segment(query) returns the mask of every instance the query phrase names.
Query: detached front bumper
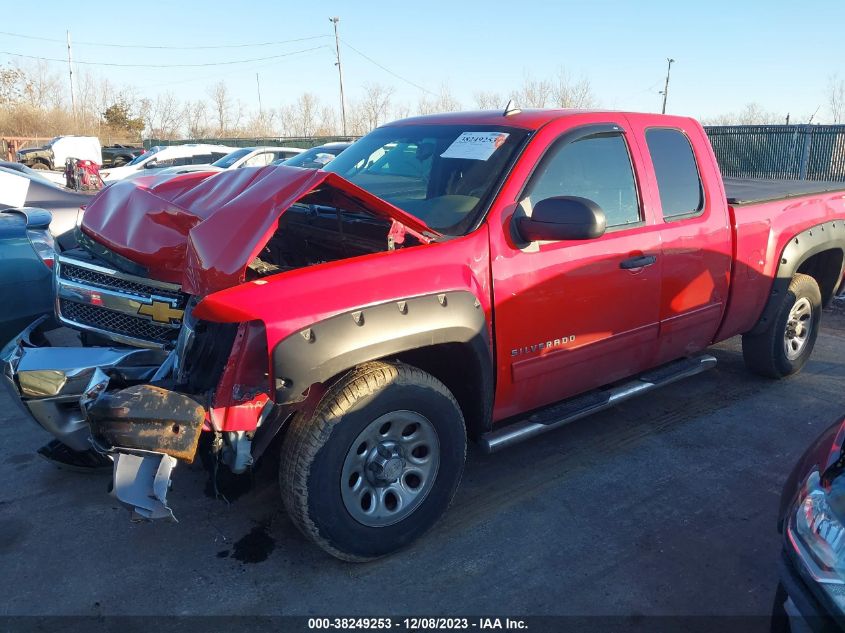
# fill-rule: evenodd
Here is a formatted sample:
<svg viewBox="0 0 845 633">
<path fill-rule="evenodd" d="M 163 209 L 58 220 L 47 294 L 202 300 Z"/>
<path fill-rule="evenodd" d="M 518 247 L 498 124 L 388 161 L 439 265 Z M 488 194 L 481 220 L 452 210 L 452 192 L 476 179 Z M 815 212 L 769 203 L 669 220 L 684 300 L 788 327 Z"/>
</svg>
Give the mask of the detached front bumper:
<svg viewBox="0 0 845 633">
<path fill-rule="evenodd" d="M 164 500 L 170 472 L 178 459 L 193 461 L 201 432 L 207 418 L 207 408 L 194 398 L 155 383 L 165 377 L 169 353 L 162 350 L 121 347 L 52 347 L 44 332 L 49 322 L 46 317 L 38 320 L 5 346 L 0 354 L 0 382 L 25 415 L 73 450 L 84 451 L 92 448 L 112 454 L 115 462 L 115 495 L 145 518 L 173 517 Z"/>
</svg>

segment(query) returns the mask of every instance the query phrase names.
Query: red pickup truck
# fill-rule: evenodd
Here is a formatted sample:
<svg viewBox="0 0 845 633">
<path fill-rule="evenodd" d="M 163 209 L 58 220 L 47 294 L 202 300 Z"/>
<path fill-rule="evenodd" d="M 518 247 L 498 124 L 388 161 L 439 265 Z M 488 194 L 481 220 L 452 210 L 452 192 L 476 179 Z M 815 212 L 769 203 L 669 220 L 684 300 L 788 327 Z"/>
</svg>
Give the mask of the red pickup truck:
<svg viewBox="0 0 845 633">
<path fill-rule="evenodd" d="M 67 454 L 107 456 L 114 461 L 114 494 L 142 518 L 172 517 L 165 495 L 176 460 L 192 461 L 202 445 L 235 473 L 243 472 L 272 447 L 281 451 L 280 491 L 293 522 L 320 547 L 345 560 L 369 560 L 405 546 L 431 527 L 448 506 L 462 476 L 468 436 L 490 452 L 714 366 L 707 346 L 741 333 L 745 360 L 751 371 L 778 379 L 798 371 L 812 352 L 823 307 L 841 287 L 845 246 L 845 184 L 723 181 L 702 126 L 690 118 L 609 112 L 511 110 L 416 117 L 381 127 L 357 142 L 323 170 L 270 167 L 117 183 L 98 194 L 87 209 L 78 234 L 80 248 L 62 254 L 55 267 L 56 320 L 82 333 L 80 346 L 51 347 L 49 318 L 33 324 L 3 350 L 3 379 L 25 412 L 56 437 Z"/>
</svg>

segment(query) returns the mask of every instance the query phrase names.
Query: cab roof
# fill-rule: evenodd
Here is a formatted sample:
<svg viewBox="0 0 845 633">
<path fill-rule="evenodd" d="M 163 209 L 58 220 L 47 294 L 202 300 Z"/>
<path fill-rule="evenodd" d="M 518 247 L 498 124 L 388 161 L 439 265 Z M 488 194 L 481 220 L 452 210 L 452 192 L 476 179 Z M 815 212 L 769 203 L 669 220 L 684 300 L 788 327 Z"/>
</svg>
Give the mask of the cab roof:
<svg viewBox="0 0 845 633">
<path fill-rule="evenodd" d="M 405 119 L 388 124 L 384 127 L 412 125 L 441 124 L 446 125 L 489 125 L 504 126 L 529 130 L 537 130 L 552 121 L 575 115 L 607 113 L 640 119 L 645 118 L 655 121 L 682 120 L 690 120 L 686 117 L 680 117 L 673 115 L 592 109 L 525 109 L 516 111 L 506 115 L 504 109 L 494 110 L 455 112 L 418 116 Z"/>
</svg>

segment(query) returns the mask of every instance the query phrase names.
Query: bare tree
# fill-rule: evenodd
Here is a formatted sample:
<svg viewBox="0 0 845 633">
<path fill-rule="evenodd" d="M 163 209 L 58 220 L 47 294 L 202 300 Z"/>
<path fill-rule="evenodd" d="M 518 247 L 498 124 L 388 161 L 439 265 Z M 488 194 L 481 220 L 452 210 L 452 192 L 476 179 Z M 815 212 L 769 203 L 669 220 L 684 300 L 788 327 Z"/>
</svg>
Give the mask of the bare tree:
<svg viewBox="0 0 845 633">
<path fill-rule="evenodd" d="M 841 79 L 835 74 L 828 78 L 828 104 L 831 115 L 832 123 L 837 124 L 845 122 L 845 80 Z"/>
<path fill-rule="evenodd" d="M 53 107 L 61 107 L 63 91 L 60 78 L 57 73 L 51 71 L 45 62 L 39 60 L 36 65 L 31 66 L 25 74 L 26 79 L 23 85 L 23 96 L 31 107 L 42 109 L 47 109 Z"/>
<path fill-rule="evenodd" d="M 371 84 L 369 83 L 364 85 L 364 95 L 360 105 L 365 124 L 369 130 L 376 128 L 387 119 L 390 105 L 390 99 L 393 93 L 393 88 L 383 86 L 379 84 Z"/>
<path fill-rule="evenodd" d="M 475 106 L 482 110 L 497 110 L 504 109 L 507 104 L 507 98 L 502 97 L 498 92 L 479 91 L 474 94 Z"/>
<path fill-rule="evenodd" d="M 227 84 L 222 80 L 210 87 L 208 93 L 212 103 L 212 110 L 217 126 L 217 134 L 221 136 L 225 135 L 230 125 L 230 121 L 232 106 L 230 93 Z"/>
<path fill-rule="evenodd" d="M 530 75 L 526 74 L 523 79 L 522 86 L 511 94 L 517 106 L 523 108 L 542 108 L 546 107 L 552 97 L 553 89 L 552 84 L 546 80 L 534 80 Z"/>
<path fill-rule="evenodd" d="M 177 98 L 172 93 L 168 92 L 157 96 L 151 107 L 148 123 L 150 136 L 169 140 L 179 138 L 183 122 L 183 116 L 184 112 Z"/>
<path fill-rule="evenodd" d="M 27 79 L 24 71 L 17 67 L 9 65 L 8 67 L 0 68 L 0 107 L 10 108 L 19 103 L 23 97 L 25 87 Z"/>
<path fill-rule="evenodd" d="M 460 102 L 454 97 L 448 84 L 443 82 L 440 87 L 438 93 L 431 98 L 425 96 L 421 97 L 418 103 L 418 111 L 421 115 L 444 112 L 451 112 L 460 110 L 461 106 Z"/>
<path fill-rule="evenodd" d="M 394 105 L 391 117 L 395 120 L 398 120 L 410 117 L 411 109 L 407 102 L 404 102 Z"/>
<path fill-rule="evenodd" d="M 745 105 L 742 110 L 735 112 L 731 112 L 713 117 L 702 119 L 703 125 L 760 125 L 781 123 L 785 119 L 781 115 L 771 112 L 765 110 L 760 104 L 752 102 Z"/>
<path fill-rule="evenodd" d="M 208 115 L 207 104 L 202 100 L 188 101 L 184 107 L 184 119 L 187 133 L 189 138 L 196 139 L 210 136 L 211 132 L 208 121 Z"/>
<path fill-rule="evenodd" d="M 306 137 L 310 137 L 314 135 L 319 123 L 319 114 L 320 106 L 319 99 L 312 93 L 307 92 L 302 94 L 292 106 L 283 109 L 285 119 L 284 124 L 288 135 Z"/>
<path fill-rule="evenodd" d="M 553 102 L 557 107 L 566 108 L 586 109 L 594 106 L 596 101 L 591 89 L 590 81 L 585 77 L 574 78 L 563 68 L 559 68 L 556 79 L 552 86 L 551 97 Z"/>
</svg>

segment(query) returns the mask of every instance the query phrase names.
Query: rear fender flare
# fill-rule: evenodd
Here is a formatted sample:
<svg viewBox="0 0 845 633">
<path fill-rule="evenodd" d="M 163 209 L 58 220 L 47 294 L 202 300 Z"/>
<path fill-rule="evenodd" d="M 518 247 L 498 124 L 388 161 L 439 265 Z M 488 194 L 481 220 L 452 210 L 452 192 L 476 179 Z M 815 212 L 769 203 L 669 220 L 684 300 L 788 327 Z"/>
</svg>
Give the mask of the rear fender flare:
<svg viewBox="0 0 845 633">
<path fill-rule="evenodd" d="M 780 256 L 777 272 L 773 281 L 770 296 L 756 324 L 748 333 L 752 335 L 760 334 L 767 328 L 777 312 L 782 298 L 787 291 L 791 279 L 805 261 L 817 254 L 832 249 L 837 249 L 845 253 L 845 220 L 834 220 L 808 228 L 792 238 L 784 248 Z M 833 290 L 834 296 L 840 288 L 843 272 L 842 266 L 838 273 L 838 281 Z"/>
<path fill-rule="evenodd" d="M 313 385 L 326 383 L 332 378 L 368 361 L 387 358 L 409 351 L 449 343 L 465 344 L 471 349 L 484 385 L 492 385 L 493 366 L 492 349 L 484 310 L 475 295 L 468 291 L 453 291 L 386 302 L 333 316 L 292 334 L 279 342 L 272 351 L 275 401 L 279 406 L 302 401 Z M 486 399 L 492 399 L 492 394 L 479 394 Z"/>
</svg>

